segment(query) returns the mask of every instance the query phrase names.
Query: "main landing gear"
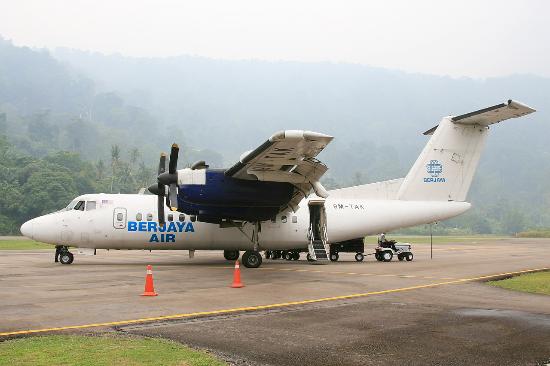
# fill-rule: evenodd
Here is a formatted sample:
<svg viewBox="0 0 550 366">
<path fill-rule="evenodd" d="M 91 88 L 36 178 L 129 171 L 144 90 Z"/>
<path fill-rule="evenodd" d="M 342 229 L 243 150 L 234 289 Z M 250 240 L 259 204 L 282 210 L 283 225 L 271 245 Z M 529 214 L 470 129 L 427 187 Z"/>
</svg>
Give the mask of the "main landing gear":
<svg viewBox="0 0 550 366">
<path fill-rule="evenodd" d="M 243 253 L 242 258 L 242 262 L 245 267 L 250 268 L 258 268 L 262 263 L 262 257 L 259 252 L 260 251 L 252 250 L 248 250 Z"/>
<path fill-rule="evenodd" d="M 226 260 L 233 261 L 237 260 L 239 258 L 240 252 L 237 250 L 224 250 L 224 257 Z"/>
<path fill-rule="evenodd" d="M 244 266 L 248 268 L 258 268 L 262 263 L 262 258 L 259 251 L 253 250 L 248 250 L 243 253 L 241 260 Z M 238 260 L 240 252 L 237 250 L 224 250 L 224 257 L 226 260 L 233 261 Z"/>
<path fill-rule="evenodd" d="M 67 246 L 56 246 L 55 258 L 54 260 L 56 263 L 59 262 L 62 264 L 70 264 L 73 262 L 74 258 L 73 254 L 70 252 Z"/>
</svg>

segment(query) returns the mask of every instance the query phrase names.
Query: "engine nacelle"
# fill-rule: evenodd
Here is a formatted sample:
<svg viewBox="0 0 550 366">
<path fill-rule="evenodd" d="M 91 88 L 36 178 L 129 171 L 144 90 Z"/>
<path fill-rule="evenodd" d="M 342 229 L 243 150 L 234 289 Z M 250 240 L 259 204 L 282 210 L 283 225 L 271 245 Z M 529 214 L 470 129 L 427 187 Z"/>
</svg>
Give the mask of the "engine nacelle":
<svg viewBox="0 0 550 366">
<path fill-rule="evenodd" d="M 224 174 L 224 170 L 212 169 L 205 169 L 201 170 L 190 170 L 189 174 L 178 171 L 178 210 L 190 215 L 196 215 L 200 221 L 218 223 L 225 219 L 241 221 L 263 221 L 268 220 L 277 214 L 282 207 L 286 206 L 293 195 L 295 188 L 291 183 L 245 180 L 228 177 Z M 203 174 L 203 179 L 198 175 Z"/>
</svg>

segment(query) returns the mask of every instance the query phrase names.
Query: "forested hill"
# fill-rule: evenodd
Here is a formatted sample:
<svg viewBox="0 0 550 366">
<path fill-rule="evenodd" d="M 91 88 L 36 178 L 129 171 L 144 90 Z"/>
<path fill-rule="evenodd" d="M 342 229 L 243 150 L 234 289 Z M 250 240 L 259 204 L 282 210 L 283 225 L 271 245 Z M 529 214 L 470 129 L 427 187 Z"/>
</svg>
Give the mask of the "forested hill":
<svg viewBox="0 0 550 366">
<path fill-rule="evenodd" d="M 202 157 L 214 166 L 229 165 L 236 161 L 241 153 L 257 146 L 275 131 L 283 129 L 307 129 L 332 134 L 337 138 L 319 157 L 331 168 L 323 181 L 329 188 L 404 176 L 428 139 L 420 133 L 436 125 L 442 116 L 465 113 L 513 98 L 535 107 L 539 112 L 523 119 L 507 121 L 493 128 L 469 197 L 475 207 L 467 215 L 440 226 L 446 230 L 456 226 L 461 231 L 509 233 L 540 226 L 550 227 L 550 98 L 550 80 L 528 74 L 483 80 L 461 79 L 414 74 L 350 64 L 244 61 L 227 61 L 185 56 L 169 58 L 131 58 L 114 55 L 108 56 L 71 50 L 44 51 L 12 46 L 11 42 L 0 39 L 0 135 L 5 135 L 4 150 L 17 155 L 0 165 L 2 182 L 10 180 L 11 197 L 31 197 L 26 193 L 49 194 L 41 184 L 28 185 L 27 175 L 15 170 L 39 166 L 60 173 L 56 178 L 48 176 L 47 180 L 62 186 L 68 175 L 78 170 L 88 184 L 75 184 L 71 194 L 98 190 L 118 192 L 133 191 L 154 177 L 154 167 L 159 153 L 175 141 L 184 146 L 180 167 Z M 6 194 L 0 204 L 0 212 L 14 231 L 18 222 L 42 209 L 59 208 L 67 203 L 64 195 L 50 195 L 52 204 L 42 204 L 40 198 L 26 201 L 31 208 L 16 205 Z M 70 168 L 65 165 L 68 155 Z M 0 226 L 0 234 L 7 231 Z"/>
</svg>

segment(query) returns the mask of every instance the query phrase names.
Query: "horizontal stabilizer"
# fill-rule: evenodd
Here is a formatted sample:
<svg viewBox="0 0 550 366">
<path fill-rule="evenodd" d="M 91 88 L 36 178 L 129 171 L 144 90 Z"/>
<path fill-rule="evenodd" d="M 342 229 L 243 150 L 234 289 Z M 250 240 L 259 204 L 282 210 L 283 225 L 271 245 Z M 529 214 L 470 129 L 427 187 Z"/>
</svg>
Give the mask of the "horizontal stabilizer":
<svg viewBox="0 0 550 366">
<path fill-rule="evenodd" d="M 509 100 L 505 103 L 503 103 L 479 110 L 461 115 L 457 116 L 451 117 L 451 121 L 456 124 L 489 126 L 489 125 L 503 121 L 512 118 L 516 118 L 535 112 L 535 109 L 516 101 Z M 424 133 L 424 135 L 432 135 L 437 128 L 437 125 Z"/>
</svg>

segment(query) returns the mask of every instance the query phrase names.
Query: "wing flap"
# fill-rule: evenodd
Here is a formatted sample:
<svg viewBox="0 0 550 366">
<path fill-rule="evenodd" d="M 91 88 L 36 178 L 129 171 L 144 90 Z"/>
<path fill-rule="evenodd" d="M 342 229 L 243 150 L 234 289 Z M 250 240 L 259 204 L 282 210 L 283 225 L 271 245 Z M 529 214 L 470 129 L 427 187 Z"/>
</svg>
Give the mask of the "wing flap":
<svg viewBox="0 0 550 366">
<path fill-rule="evenodd" d="M 310 131 L 286 130 L 274 134 L 265 142 L 257 148 L 243 155 L 240 160 L 226 171 L 225 175 L 240 179 L 272 181 L 295 183 L 305 183 L 318 180 L 327 170 L 326 166 L 314 158 L 333 140 L 332 136 Z"/>
</svg>

